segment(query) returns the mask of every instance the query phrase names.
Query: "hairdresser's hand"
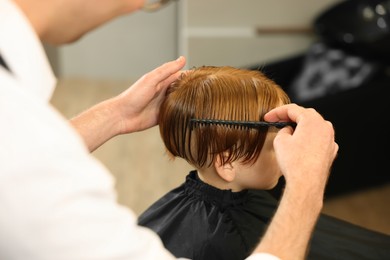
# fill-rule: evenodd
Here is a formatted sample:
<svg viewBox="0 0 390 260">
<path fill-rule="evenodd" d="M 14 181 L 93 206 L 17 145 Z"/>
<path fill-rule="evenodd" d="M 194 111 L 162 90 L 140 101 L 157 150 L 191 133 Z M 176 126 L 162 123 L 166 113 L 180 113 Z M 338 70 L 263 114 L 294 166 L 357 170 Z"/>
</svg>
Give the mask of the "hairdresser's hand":
<svg viewBox="0 0 390 260">
<path fill-rule="evenodd" d="M 334 130 L 331 123 L 323 119 L 323 117 L 313 109 L 307 109 L 293 104 L 289 104 L 274 109 L 265 115 L 264 119 L 271 122 L 282 121 L 293 121 L 297 123 L 295 130 L 290 127 L 286 127 L 280 130 L 274 140 L 274 148 L 279 165 L 286 180 L 286 186 L 278 208 L 264 236 L 254 252 L 259 253 L 270 253 L 282 259 L 306 259 L 307 248 L 323 204 L 323 194 L 330 170 L 338 150 L 338 146 L 334 139 Z"/>
<path fill-rule="evenodd" d="M 339 147 L 335 141 L 335 134 L 331 122 L 327 121 L 317 112 L 314 109 L 301 107 L 295 104 L 289 104 L 274 109 L 265 115 L 265 120 L 272 122 L 275 121 L 293 121 L 297 123 L 295 131 L 290 127 L 286 127 L 280 130 L 274 141 L 274 147 L 279 165 L 286 180 L 286 189 L 290 187 L 294 189 L 315 189 L 322 193 L 325 188 L 332 164 L 336 156 Z"/>
<path fill-rule="evenodd" d="M 178 60 L 169 62 L 146 74 L 129 88 L 116 98 L 121 115 L 121 129 L 120 134 L 124 134 L 144 130 L 156 125 L 159 112 L 160 106 L 165 96 L 166 91 L 169 85 L 178 78 L 181 73 L 180 70 L 185 66 L 185 58 L 181 56 Z"/>
<path fill-rule="evenodd" d="M 160 106 L 165 96 L 166 91 L 170 84 L 180 76 L 180 70 L 185 66 L 185 57 L 180 57 L 179 59 L 166 63 L 152 71 L 146 74 L 121 94 L 113 98 L 100 103 L 85 111 L 70 121 L 83 138 L 90 151 L 93 151 L 108 140 L 117 135 L 140 131 L 144 130 L 156 125 Z"/>
</svg>

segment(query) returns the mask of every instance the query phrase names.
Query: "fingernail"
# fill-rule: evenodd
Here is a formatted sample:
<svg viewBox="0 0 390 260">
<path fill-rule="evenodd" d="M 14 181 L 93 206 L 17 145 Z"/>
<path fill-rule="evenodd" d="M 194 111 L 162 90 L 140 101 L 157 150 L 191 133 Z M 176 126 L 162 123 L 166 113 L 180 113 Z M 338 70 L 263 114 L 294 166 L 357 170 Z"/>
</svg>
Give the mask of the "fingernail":
<svg viewBox="0 0 390 260">
<path fill-rule="evenodd" d="M 178 57 L 176 61 L 181 61 L 183 58 L 183 56 L 180 56 L 179 59 Z"/>
</svg>

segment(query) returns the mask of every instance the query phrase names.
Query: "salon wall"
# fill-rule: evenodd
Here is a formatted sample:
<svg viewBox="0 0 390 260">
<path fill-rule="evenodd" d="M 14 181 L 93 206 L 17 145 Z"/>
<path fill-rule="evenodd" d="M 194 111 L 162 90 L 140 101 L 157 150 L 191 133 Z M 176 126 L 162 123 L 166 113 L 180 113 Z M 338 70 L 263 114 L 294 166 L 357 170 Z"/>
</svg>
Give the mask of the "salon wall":
<svg viewBox="0 0 390 260">
<path fill-rule="evenodd" d="M 175 58 L 180 54 L 188 57 L 188 67 L 203 65 L 222 65 L 243 66 L 279 58 L 304 50 L 313 40 L 313 35 L 304 31 L 309 29 L 313 18 L 323 9 L 340 0 L 323 0 L 319 1 L 305 0 L 245 0 L 241 1 L 233 0 L 182 0 L 170 4 L 156 13 L 139 12 L 129 16 L 119 18 L 86 35 L 78 42 L 54 50 L 49 48 L 50 56 L 59 78 L 85 78 L 119 80 L 136 79 L 146 72 L 167 61 Z M 275 29 L 284 31 L 275 33 Z M 258 34 L 258 29 L 264 31 Z"/>
<path fill-rule="evenodd" d="M 287 56 L 305 51 L 316 38 L 311 26 L 314 19 L 325 9 L 340 0 L 323 0 L 319 1 L 305 0 L 244 0 L 240 1 L 234 0 L 217 0 L 213 1 L 205 0 L 188 0 L 179 3 L 179 50 L 187 56 L 189 66 L 214 65 L 229 65 L 237 67 L 246 67 L 251 65 L 283 58 Z"/>
<path fill-rule="evenodd" d="M 135 79 L 165 62 L 176 57 L 177 48 L 176 44 L 177 40 L 176 4 L 170 4 L 158 12 L 150 13 L 142 11 L 126 16 L 120 17 L 111 22 L 84 36 L 81 40 L 66 46 L 57 49 L 57 57 L 52 55 L 52 60 L 56 61 L 56 71 L 60 78 L 76 78 L 120 80 Z"/>
</svg>

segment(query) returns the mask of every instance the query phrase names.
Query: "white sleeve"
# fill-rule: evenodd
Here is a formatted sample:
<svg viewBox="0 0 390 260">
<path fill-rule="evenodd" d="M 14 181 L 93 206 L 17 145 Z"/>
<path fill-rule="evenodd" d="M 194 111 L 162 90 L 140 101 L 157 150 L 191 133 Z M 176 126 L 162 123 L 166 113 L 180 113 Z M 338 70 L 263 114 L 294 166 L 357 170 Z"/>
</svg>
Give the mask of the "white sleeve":
<svg viewBox="0 0 390 260">
<path fill-rule="evenodd" d="M 0 113 L 5 123 L 1 125 L 0 130 L 2 139 L 0 147 L 0 259 L 59 260 L 86 260 L 175 259 L 165 248 L 157 234 L 146 228 L 138 226 L 136 215 L 129 209 L 117 203 L 117 198 L 114 179 L 105 167 L 88 152 L 82 140 L 66 121 L 44 103 L 32 101 L 29 95 L 20 94 L 20 88 L 10 88 L 6 95 L 2 95 L 3 85 L 0 89 Z M 143 174 L 133 172 L 128 174 Z"/>
<path fill-rule="evenodd" d="M 15 259 L 44 260 L 48 259 L 65 260 L 74 259 L 87 260 L 154 259 L 175 259 L 172 255 L 166 250 L 157 234 L 146 228 L 138 226 L 135 214 L 129 209 L 117 203 L 115 192 L 108 174 L 96 165 L 88 168 L 76 163 L 77 159 L 68 165 L 62 164 L 62 170 L 52 168 L 50 162 L 41 162 L 42 167 L 34 167 L 25 159 L 22 164 L 27 167 L 25 173 L 14 172 L 1 187 L 0 205 L 0 259 Z M 76 165 L 86 171 L 76 170 Z"/>
</svg>

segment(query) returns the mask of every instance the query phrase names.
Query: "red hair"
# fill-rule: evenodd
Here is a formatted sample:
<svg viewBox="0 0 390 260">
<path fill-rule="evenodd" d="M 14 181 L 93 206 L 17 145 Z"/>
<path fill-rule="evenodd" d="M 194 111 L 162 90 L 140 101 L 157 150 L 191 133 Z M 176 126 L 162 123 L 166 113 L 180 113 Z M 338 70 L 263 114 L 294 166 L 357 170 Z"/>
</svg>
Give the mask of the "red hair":
<svg viewBox="0 0 390 260">
<path fill-rule="evenodd" d="M 282 88 L 259 71 L 240 69 L 229 67 L 220 67 L 204 66 L 187 71 L 169 88 L 166 98 L 162 104 L 159 119 L 159 126 L 162 139 L 167 149 L 171 155 L 183 158 L 197 168 L 211 165 L 215 160 L 217 155 L 222 157 L 224 163 L 229 163 L 241 159 L 245 162 L 250 162 L 257 158 L 261 151 L 267 133 L 269 128 L 251 129 L 239 127 L 215 125 L 193 125 L 189 120 L 193 118 L 199 119 L 237 120 L 242 121 L 263 121 L 263 115 L 275 107 L 291 102 L 289 98 Z"/>
</svg>

